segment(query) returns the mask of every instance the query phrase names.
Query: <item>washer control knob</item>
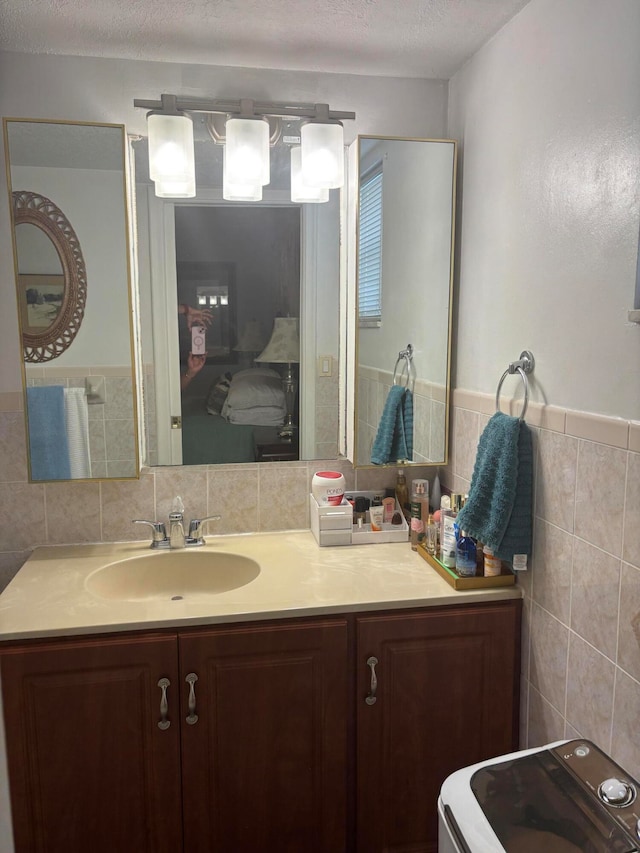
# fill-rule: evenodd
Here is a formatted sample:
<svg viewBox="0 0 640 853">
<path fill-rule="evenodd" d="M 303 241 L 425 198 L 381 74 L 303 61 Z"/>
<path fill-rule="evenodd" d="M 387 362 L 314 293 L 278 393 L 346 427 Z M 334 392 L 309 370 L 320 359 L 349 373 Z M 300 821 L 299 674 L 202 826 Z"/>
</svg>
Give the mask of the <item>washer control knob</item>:
<svg viewBox="0 0 640 853">
<path fill-rule="evenodd" d="M 638 820 L 636 826 L 636 834 L 640 839 L 640 820 Z"/>
<path fill-rule="evenodd" d="M 631 803 L 635 797 L 635 790 L 630 784 L 614 777 L 606 780 L 601 784 L 598 791 L 599 795 L 604 802 L 609 805 L 619 807 L 623 807 Z"/>
</svg>

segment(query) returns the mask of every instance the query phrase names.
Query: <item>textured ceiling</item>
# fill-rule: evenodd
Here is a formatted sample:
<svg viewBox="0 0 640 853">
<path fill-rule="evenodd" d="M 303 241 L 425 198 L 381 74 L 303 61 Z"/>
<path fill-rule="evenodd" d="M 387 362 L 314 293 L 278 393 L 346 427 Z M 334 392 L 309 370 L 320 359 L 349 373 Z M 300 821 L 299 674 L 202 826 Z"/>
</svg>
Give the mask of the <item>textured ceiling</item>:
<svg viewBox="0 0 640 853">
<path fill-rule="evenodd" d="M 474 53 L 526 4 L 527 0 L 0 0 L 0 50 L 295 70 L 324 71 L 372 75 L 449 79 Z"/>
</svg>

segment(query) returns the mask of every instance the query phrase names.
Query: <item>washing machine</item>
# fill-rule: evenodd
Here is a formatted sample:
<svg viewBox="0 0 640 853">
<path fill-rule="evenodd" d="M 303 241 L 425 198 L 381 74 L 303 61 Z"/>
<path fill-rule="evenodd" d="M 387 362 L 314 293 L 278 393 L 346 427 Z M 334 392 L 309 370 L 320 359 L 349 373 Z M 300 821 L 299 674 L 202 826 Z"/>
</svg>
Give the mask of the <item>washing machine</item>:
<svg viewBox="0 0 640 853">
<path fill-rule="evenodd" d="M 570 740 L 509 754 L 459 770 L 445 780 L 438 799 L 439 822 L 439 853 L 610 853 L 632 853 L 640 850 L 640 784 L 589 740 Z"/>
</svg>

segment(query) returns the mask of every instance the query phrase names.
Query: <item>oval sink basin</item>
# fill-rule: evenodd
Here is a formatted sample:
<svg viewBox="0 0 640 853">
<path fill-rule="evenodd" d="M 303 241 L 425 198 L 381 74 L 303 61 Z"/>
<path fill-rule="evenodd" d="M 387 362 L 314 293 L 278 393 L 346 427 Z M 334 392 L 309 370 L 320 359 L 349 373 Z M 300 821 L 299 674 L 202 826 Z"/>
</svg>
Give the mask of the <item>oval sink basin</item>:
<svg viewBox="0 0 640 853">
<path fill-rule="evenodd" d="M 149 553 L 116 561 L 98 569 L 86 579 L 86 589 L 100 598 L 116 600 L 180 599 L 195 596 L 218 594 L 239 588 L 253 581 L 260 574 L 260 565 L 252 559 L 233 553 L 181 550 Z"/>
</svg>

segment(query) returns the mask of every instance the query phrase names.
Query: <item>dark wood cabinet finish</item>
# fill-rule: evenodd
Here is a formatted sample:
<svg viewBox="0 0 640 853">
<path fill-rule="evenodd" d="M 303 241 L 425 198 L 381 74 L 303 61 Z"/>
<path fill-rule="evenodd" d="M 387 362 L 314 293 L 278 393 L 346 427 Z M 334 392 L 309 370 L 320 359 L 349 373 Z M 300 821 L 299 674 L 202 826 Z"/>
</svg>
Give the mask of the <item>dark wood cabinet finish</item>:
<svg viewBox="0 0 640 853">
<path fill-rule="evenodd" d="M 177 698 L 178 678 L 175 637 L 139 637 L 132 639 L 73 640 L 30 644 L 4 650 L 1 658 L 3 698 L 16 853 L 134 853 L 180 853 L 182 846 L 179 735 L 179 720 L 173 716 L 169 729 L 159 730 L 161 690 L 156 686 L 160 677 L 170 678 L 169 698 Z"/>
<path fill-rule="evenodd" d="M 371 853 L 435 853 L 437 849 L 437 798 L 444 779 L 456 769 L 517 748 L 517 731 L 520 616 L 520 601 L 486 605 L 358 617 L 357 622 L 357 852 Z M 371 689 L 371 670 L 366 661 L 372 656 L 378 658 L 376 704 L 367 704 L 365 700 Z"/>
<path fill-rule="evenodd" d="M 189 853 L 228 853 L 244 851 L 255 853 L 338 853 L 345 850 L 347 733 L 347 622 L 337 621 L 298 625 L 234 628 L 179 636 L 182 672 L 191 667 L 197 672 L 197 724 L 182 727 L 185 850 Z"/>
<path fill-rule="evenodd" d="M 165 632 L 5 644 L 0 651 L 4 710 L 16 853 L 348 853 L 434 853 L 437 849 L 437 796 L 445 777 L 462 766 L 517 748 L 520 600 L 486 604 L 296 619 Z M 168 728 L 157 727 L 161 718 L 159 678 L 168 678 Z M 369 657 L 377 658 L 375 703 L 365 703 L 372 687 Z M 190 674 L 197 676 L 190 707 Z"/>
</svg>

